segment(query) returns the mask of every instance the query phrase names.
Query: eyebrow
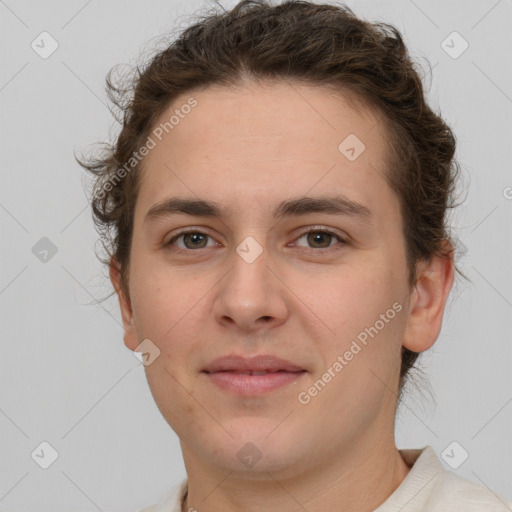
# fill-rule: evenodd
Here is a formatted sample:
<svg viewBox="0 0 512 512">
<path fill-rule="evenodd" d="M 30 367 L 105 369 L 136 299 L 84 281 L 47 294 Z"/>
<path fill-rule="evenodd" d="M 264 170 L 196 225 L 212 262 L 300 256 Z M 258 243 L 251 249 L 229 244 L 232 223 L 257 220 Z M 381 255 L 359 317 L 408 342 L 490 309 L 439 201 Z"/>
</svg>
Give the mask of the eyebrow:
<svg viewBox="0 0 512 512">
<path fill-rule="evenodd" d="M 305 215 L 312 213 L 322 213 L 339 215 L 371 221 L 374 215 L 369 208 L 355 201 L 343 196 L 338 195 L 333 197 L 302 197 L 281 202 L 273 211 L 274 219 Z M 218 203 L 199 199 L 172 197 L 154 205 L 149 209 L 143 223 L 147 223 L 158 218 L 165 218 L 177 214 L 205 217 L 216 217 L 222 219 L 227 217 L 228 211 Z"/>
</svg>

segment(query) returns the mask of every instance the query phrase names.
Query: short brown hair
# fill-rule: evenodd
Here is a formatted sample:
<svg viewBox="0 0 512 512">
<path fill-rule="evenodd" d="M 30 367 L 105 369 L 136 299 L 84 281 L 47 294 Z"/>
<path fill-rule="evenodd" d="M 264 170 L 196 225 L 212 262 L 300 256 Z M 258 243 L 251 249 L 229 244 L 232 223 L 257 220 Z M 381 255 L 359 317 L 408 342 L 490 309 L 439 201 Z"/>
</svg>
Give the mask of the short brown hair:
<svg viewBox="0 0 512 512">
<path fill-rule="evenodd" d="M 411 291 L 416 282 L 416 263 L 422 260 L 430 261 L 434 256 L 451 257 L 454 247 L 447 230 L 446 210 L 459 205 L 453 203 L 456 179 L 461 169 L 454 157 L 456 143 L 454 135 L 445 122 L 427 105 L 420 77 L 397 28 L 387 23 L 370 23 L 355 16 L 351 9 L 343 5 L 316 4 L 306 1 L 288 1 L 276 6 L 253 0 L 243 0 L 230 11 L 210 13 L 191 25 L 131 77 L 114 84 L 111 69 L 106 78 L 108 98 L 121 115 L 112 114 L 123 124 L 115 144 L 106 144 L 101 155 L 78 163 L 95 175 L 92 203 L 94 221 L 109 256 L 101 262 L 110 266 L 113 257 L 121 266 L 122 292 L 128 297 L 128 280 L 134 209 L 139 183 L 140 163 L 119 179 L 119 171 L 145 142 L 158 118 L 178 95 L 214 85 L 236 86 L 248 78 L 255 81 L 295 80 L 318 86 L 332 86 L 382 113 L 386 124 L 388 149 L 386 181 L 399 197 L 406 247 L 408 279 Z M 400 392 L 419 354 L 402 347 L 402 363 L 400 375 Z"/>
</svg>

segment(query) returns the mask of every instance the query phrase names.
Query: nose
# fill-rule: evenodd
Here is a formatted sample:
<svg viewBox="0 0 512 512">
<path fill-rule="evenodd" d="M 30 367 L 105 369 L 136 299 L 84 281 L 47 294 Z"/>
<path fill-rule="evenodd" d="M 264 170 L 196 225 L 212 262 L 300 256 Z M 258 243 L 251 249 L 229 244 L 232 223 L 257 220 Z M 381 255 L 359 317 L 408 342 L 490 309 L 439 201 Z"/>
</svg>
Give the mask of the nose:
<svg viewBox="0 0 512 512">
<path fill-rule="evenodd" d="M 231 269 L 220 282 L 214 306 L 214 313 L 216 321 L 229 328 L 247 333 L 276 327 L 284 323 L 289 313 L 287 294 L 287 287 L 279 277 L 279 273 L 270 260 L 265 250 L 254 261 L 246 260 L 235 251 L 233 252 Z"/>
</svg>

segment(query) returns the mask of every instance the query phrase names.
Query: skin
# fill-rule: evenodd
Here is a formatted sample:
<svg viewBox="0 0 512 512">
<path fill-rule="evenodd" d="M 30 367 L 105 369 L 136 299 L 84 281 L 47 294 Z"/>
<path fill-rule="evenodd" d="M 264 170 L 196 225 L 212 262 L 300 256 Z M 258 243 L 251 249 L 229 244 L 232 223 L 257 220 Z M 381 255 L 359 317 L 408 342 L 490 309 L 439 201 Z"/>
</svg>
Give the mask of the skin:
<svg viewBox="0 0 512 512">
<path fill-rule="evenodd" d="M 437 258 L 418 264 L 419 280 L 412 292 L 407 287 L 405 249 L 398 199 L 384 179 L 386 131 L 377 113 L 324 88 L 296 83 L 246 83 L 237 88 L 211 87 L 177 98 L 160 119 L 164 121 L 192 95 L 199 104 L 146 156 L 135 211 L 128 294 L 121 290 L 119 264 L 113 259 L 110 276 L 120 300 L 126 346 L 134 351 L 143 339 L 149 339 L 160 349 L 160 355 L 145 368 L 149 386 L 162 415 L 179 437 L 188 477 L 188 495 L 182 510 L 215 511 L 316 511 L 335 510 L 371 511 L 387 499 L 410 471 L 398 452 L 394 438 L 401 346 L 420 352 L 429 349 L 439 336 L 446 300 L 453 282 L 453 260 Z M 212 359 L 229 354 L 274 354 L 308 370 L 300 380 L 259 397 L 241 397 L 215 387 L 201 371 Z M 273 206 L 286 199 L 340 193 L 370 208 L 374 217 L 364 220 L 322 212 L 275 220 L 271 215 Z M 297 394 L 311 387 L 366 328 L 373 325 L 396 302 L 403 307 L 307 405 L 299 403 Z M 173 196 L 216 201 L 230 211 L 223 219 L 176 214 L 145 224 L 145 214 L 156 203 Z M 367 147 L 355 161 L 349 161 L 338 149 L 339 143 L 353 132 Z M 235 250 L 247 236 L 253 236 L 264 252 L 249 264 Z M 236 453 L 250 441 L 256 446 L 262 458 L 250 468 L 241 462 Z M 209 236 L 195 241 L 183 236 L 170 245 L 165 245 L 181 228 L 192 227 Z M 303 233 L 318 227 L 328 229 L 349 242 L 342 245 L 335 236 L 315 239 Z"/>
</svg>

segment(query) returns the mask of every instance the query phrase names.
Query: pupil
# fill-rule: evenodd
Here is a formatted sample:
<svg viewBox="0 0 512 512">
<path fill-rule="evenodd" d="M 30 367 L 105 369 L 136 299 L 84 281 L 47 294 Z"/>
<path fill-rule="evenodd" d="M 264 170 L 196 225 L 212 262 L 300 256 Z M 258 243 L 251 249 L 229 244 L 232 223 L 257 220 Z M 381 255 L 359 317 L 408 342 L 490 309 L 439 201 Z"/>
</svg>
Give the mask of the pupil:
<svg viewBox="0 0 512 512">
<path fill-rule="evenodd" d="M 313 239 L 313 243 L 321 242 L 321 238 L 323 237 L 327 237 L 332 236 L 326 233 L 324 233 L 316 232 L 318 233 L 314 233 L 311 235 Z M 317 239 L 320 238 L 320 240 Z M 327 245 L 329 245 L 328 243 Z"/>
<path fill-rule="evenodd" d="M 202 234 L 198 233 L 193 233 L 191 234 L 186 234 L 185 239 L 186 241 L 187 237 L 189 237 L 193 240 L 193 244 L 192 245 L 198 246 L 195 242 L 199 240 L 199 242 L 202 236 L 204 238 Z"/>
</svg>

